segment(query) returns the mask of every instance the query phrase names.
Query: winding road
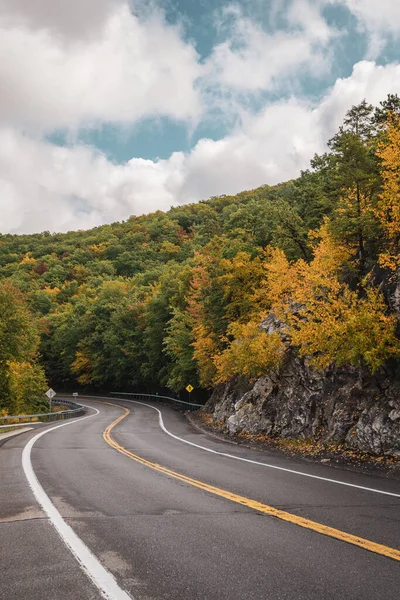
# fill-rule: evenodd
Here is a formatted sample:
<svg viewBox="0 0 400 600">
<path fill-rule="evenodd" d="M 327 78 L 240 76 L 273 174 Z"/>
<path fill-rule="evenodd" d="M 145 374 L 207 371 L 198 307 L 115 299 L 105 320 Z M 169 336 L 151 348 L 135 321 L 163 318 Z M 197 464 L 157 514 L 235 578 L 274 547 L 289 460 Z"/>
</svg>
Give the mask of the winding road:
<svg viewBox="0 0 400 600">
<path fill-rule="evenodd" d="M 89 408 L 85 417 L 36 429 L 7 440 L 0 448 L 0 600 L 239 600 L 390 600 L 398 597 L 400 586 L 400 482 L 289 458 L 228 443 L 194 429 L 182 414 L 162 405 L 103 398 L 82 400 Z"/>
</svg>

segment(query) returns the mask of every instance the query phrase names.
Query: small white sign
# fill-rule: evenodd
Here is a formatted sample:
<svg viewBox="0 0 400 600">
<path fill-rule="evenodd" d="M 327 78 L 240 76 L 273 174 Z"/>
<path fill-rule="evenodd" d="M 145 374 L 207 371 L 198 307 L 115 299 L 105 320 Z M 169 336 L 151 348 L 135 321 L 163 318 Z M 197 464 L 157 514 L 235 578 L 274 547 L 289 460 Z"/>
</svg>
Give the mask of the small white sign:
<svg viewBox="0 0 400 600">
<path fill-rule="evenodd" d="M 74 398 L 75 397 L 78 397 L 78 392 L 77 394 L 76 392 L 72 394 Z"/>
<path fill-rule="evenodd" d="M 46 392 L 46 396 L 51 400 L 56 394 L 56 392 L 51 388 Z"/>
</svg>

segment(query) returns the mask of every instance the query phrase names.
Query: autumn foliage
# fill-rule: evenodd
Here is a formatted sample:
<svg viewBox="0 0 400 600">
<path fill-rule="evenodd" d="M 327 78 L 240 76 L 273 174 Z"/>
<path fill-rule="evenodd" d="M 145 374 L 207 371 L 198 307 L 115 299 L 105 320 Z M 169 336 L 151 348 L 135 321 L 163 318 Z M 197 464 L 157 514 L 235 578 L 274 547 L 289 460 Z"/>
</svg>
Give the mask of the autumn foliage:
<svg viewBox="0 0 400 600">
<path fill-rule="evenodd" d="M 399 361 L 398 314 L 392 298 L 400 277 L 400 99 L 392 95 L 376 109 L 364 102 L 350 110 L 337 134 L 329 141 L 327 152 L 312 159 L 311 168 L 292 181 L 171 209 L 84 231 L 52 235 L 46 232 L 29 236 L 0 235 L 0 410 L 22 410 L 45 389 L 44 368 L 50 384 L 66 388 L 79 385 L 122 390 L 166 387 L 180 392 L 189 383 L 205 390 L 236 377 L 250 380 L 272 371 L 278 375 L 288 353 L 295 353 L 316 369 L 345 365 L 376 372 L 388 361 Z"/>
<path fill-rule="evenodd" d="M 398 118 L 392 117 L 386 132 L 384 141 L 380 143 L 377 153 L 382 162 L 381 170 L 381 174 L 383 182 L 382 188 L 377 198 L 375 210 L 375 214 L 382 227 L 383 235 L 383 244 L 382 250 L 379 256 L 379 262 L 383 267 L 387 267 L 393 271 L 400 268 L 400 124 Z"/>
</svg>

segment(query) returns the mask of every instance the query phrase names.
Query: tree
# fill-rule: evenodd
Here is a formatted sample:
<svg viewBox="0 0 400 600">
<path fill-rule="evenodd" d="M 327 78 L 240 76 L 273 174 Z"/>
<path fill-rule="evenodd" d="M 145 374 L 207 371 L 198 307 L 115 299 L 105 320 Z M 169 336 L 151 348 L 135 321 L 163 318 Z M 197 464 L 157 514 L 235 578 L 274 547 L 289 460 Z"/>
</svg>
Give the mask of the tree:
<svg viewBox="0 0 400 600">
<path fill-rule="evenodd" d="M 329 232 L 328 221 L 319 231 L 319 241 L 314 250 L 314 257 L 310 264 L 300 260 L 287 269 L 279 254 L 275 258 L 276 267 L 270 268 L 267 280 L 272 306 L 273 313 L 287 325 L 287 332 L 292 346 L 296 347 L 301 356 L 308 356 L 315 367 L 324 368 L 330 364 L 343 365 L 366 366 L 374 373 L 387 359 L 400 354 L 400 344 L 396 334 L 397 318 L 389 314 L 380 290 L 372 286 L 366 279 L 363 283 L 363 289 L 351 290 L 349 286 L 339 279 L 342 264 L 348 255 L 348 247 L 336 243 Z"/>
<path fill-rule="evenodd" d="M 264 375 L 272 370 L 277 371 L 282 363 L 286 349 L 278 333 L 268 334 L 260 327 L 260 319 L 255 319 L 245 323 L 231 323 L 228 328 L 228 334 L 231 338 L 229 345 L 224 351 L 214 356 L 213 359 L 216 369 L 214 380 L 215 384 L 226 382 L 236 376 L 250 379 Z"/>
<path fill-rule="evenodd" d="M 389 120 L 394 117 L 395 119 L 399 117 L 400 113 L 400 97 L 396 94 L 389 94 L 386 100 L 380 102 L 380 106 L 375 109 L 374 117 L 374 121 L 377 126 L 381 128 L 385 128 Z"/>
<path fill-rule="evenodd" d="M 24 300 L 22 293 L 8 282 L 0 282 L 0 407 L 9 411 L 19 412 L 35 404 L 46 389 L 46 383 L 42 369 L 37 363 L 39 340 L 39 326 Z"/>
<path fill-rule="evenodd" d="M 352 107 L 346 114 L 344 121 L 343 130 L 354 134 L 365 143 L 369 141 L 374 132 L 374 107 L 366 102 L 365 98 L 360 104 Z"/>
<path fill-rule="evenodd" d="M 330 193 L 337 196 L 337 204 L 331 218 L 331 231 L 339 239 L 344 241 L 354 251 L 354 255 L 357 261 L 356 268 L 358 281 L 369 271 L 377 253 L 376 241 L 379 237 L 379 223 L 375 220 L 374 207 L 380 183 L 377 159 L 374 152 L 374 145 L 371 141 L 374 133 L 372 107 L 364 101 L 360 105 L 352 108 L 347 114 L 343 126 L 335 136 L 328 143 L 331 152 L 321 157 L 316 157 L 312 163 L 315 168 L 324 172 L 325 177 L 329 180 Z"/>
<path fill-rule="evenodd" d="M 302 219 L 297 212 L 294 207 L 290 205 L 287 201 L 281 200 L 277 200 L 272 207 L 272 215 L 275 225 L 271 241 L 274 246 L 282 248 L 290 258 L 296 258 L 301 257 L 305 260 L 309 260 L 311 255 L 310 249 L 308 245 L 307 232 Z"/>
<path fill-rule="evenodd" d="M 382 227 L 384 235 L 383 250 L 380 254 L 379 261 L 382 266 L 387 267 L 392 270 L 400 269 L 400 182 L 399 178 L 400 168 L 400 122 L 399 118 L 391 118 L 385 134 L 385 140 L 378 146 L 378 155 L 382 162 L 382 177 L 383 183 L 382 190 L 378 197 L 377 203 L 374 212 Z M 400 104 L 400 99 L 397 98 Z"/>
<path fill-rule="evenodd" d="M 171 362 L 168 371 L 168 377 L 165 382 L 167 386 L 176 391 L 183 389 L 189 381 L 197 388 L 199 384 L 196 363 L 194 359 L 194 347 L 195 337 L 192 319 L 187 310 L 179 308 L 174 308 L 172 318 L 170 319 L 166 329 L 166 335 L 163 342 L 165 351 Z"/>
<path fill-rule="evenodd" d="M 171 354 L 166 352 L 165 339 L 170 331 L 169 323 L 181 311 L 186 308 L 186 297 L 189 292 L 191 270 L 188 264 L 184 266 L 171 262 L 166 267 L 158 282 L 149 288 L 149 294 L 144 313 L 143 346 L 144 359 L 141 366 L 141 372 L 145 382 L 151 384 L 154 380 L 154 374 L 157 373 L 157 381 L 165 385 L 169 379 Z"/>
</svg>

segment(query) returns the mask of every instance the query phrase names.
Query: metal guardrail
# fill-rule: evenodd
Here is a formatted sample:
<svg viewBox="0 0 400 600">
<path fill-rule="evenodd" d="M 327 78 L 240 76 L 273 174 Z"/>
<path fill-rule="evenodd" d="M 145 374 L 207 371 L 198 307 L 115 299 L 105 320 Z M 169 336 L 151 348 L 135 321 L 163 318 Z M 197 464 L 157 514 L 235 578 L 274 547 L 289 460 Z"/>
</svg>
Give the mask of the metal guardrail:
<svg viewBox="0 0 400 600">
<path fill-rule="evenodd" d="M 49 422 L 82 416 L 85 412 L 85 407 L 74 402 L 68 400 L 53 398 L 52 403 L 56 405 L 68 407 L 68 410 L 48 413 L 42 413 L 27 415 L 19 415 L 0 417 L 0 428 L 1 426 L 1 422 L 16 420 L 25 420 L 29 422 L 33 419 L 39 419 Z M 5 422 L 3 426 L 7 425 Z"/>
<path fill-rule="evenodd" d="M 133 397 L 139 400 L 153 399 L 158 400 L 165 400 L 175 402 L 185 406 L 191 409 L 196 410 L 203 407 L 205 405 L 199 404 L 186 402 L 172 397 L 162 395 L 139 393 L 115 392 L 110 392 L 109 395 L 112 396 L 120 396 L 118 397 L 126 396 Z"/>
<path fill-rule="evenodd" d="M 25 427 L 28 423 L 9 424 L 7 424 L 0 424 L 0 429 L 0 433 L 4 433 L 1 430 L 3 428 L 12 429 L 16 429 Z M 30 423 L 34 425 L 43 423 L 43 421 L 36 421 L 32 423 Z"/>
</svg>

